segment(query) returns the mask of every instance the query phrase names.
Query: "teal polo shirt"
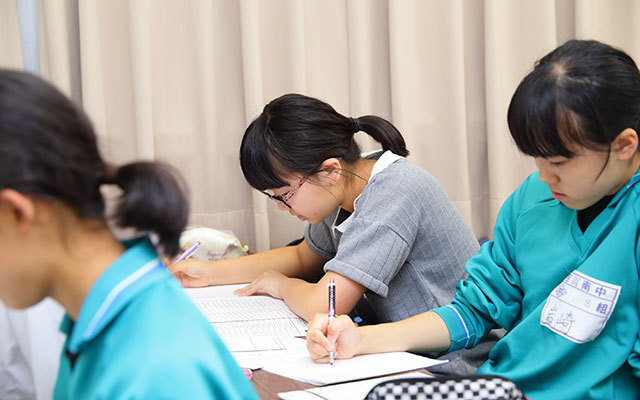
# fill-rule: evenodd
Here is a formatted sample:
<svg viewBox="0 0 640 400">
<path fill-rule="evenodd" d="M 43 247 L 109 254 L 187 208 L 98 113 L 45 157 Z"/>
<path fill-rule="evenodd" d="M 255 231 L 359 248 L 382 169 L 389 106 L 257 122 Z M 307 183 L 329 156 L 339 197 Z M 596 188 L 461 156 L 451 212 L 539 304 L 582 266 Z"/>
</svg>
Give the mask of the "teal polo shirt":
<svg viewBox="0 0 640 400">
<path fill-rule="evenodd" d="M 61 357 L 60 368 L 54 394 L 56 399 L 258 399 L 255 391 L 220 339 L 174 278 L 164 268 L 151 242 L 146 238 L 124 243 L 129 248 L 96 281 L 87 296 L 74 323 L 67 313 L 60 328 L 67 336 Z"/>
<path fill-rule="evenodd" d="M 510 196 L 501 209 L 494 230 L 494 240 L 484 244 L 479 253 L 467 262 L 469 277 L 458 284 L 455 298 L 450 305 L 435 309 L 445 322 L 451 335 L 451 350 L 473 347 L 493 326 L 505 327 L 509 332 L 491 350 L 488 360 L 478 369 L 478 373 L 501 375 L 512 379 L 530 399 L 640 399 L 640 173 L 636 174 L 620 189 L 606 207 L 583 232 L 578 225 L 577 211 L 569 208 L 553 198 L 549 188 L 534 173 Z"/>
</svg>

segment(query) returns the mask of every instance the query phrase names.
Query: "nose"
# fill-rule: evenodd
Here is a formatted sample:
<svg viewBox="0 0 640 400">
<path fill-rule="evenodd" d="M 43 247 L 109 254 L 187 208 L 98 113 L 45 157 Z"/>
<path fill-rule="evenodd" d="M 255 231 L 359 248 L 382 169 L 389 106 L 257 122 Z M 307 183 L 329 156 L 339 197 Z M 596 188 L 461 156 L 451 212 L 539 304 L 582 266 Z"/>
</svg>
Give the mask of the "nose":
<svg viewBox="0 0 640 400">
<path fill-rule="evenodd" d="M 284 203 L 278 200 L 276 200 L 276 202 L 278 209 L 282 211 L 286 211 L 290 210 Z"/>
<path fill-rule="evenodd" d="M 557 174 L 553 170 L 550 162 L 544 159 L 540 158 L 535 158 L 535 162 L 539 172 L 539 178 L 541 182 L 548 184 L 553 184 L 558 182 L 559 178 Z"/>
</svg>

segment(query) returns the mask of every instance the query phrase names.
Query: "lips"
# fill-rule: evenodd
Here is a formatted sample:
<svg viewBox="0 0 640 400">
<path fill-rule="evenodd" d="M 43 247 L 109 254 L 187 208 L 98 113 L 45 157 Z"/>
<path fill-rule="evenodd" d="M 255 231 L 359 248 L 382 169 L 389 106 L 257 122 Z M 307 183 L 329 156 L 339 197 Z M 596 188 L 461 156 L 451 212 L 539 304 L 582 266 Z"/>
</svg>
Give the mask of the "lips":
<svg viewBox="0 0 640 400">
<path fill-rule="evenodd" d="M 562 200 L 566 198 L 567 196 L 564 194 L 552 191 L 552 195 L 554 199 L 558 200 Z"/>
</svg>

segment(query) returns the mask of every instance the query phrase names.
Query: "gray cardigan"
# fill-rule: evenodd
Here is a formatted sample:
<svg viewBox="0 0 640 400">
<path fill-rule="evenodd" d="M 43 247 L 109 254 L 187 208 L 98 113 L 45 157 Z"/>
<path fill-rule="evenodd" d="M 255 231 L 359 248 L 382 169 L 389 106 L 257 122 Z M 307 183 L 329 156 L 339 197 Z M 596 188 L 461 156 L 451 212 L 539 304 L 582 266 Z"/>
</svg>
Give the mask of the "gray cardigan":
<svg viewBox="0 0 640 400">
<path fill-rule="evenodd" d="M 478 242 L 461 215 L 448 198 L 440 184 L 427 172 L 401 157 L 373 176 L 355 202 L 355 211 L 351 214 L 340 208 L 322 222 L 306 226 L 305 241 L 315 253 L 328 260 L 324 267 L 324 271 L 333 271 L 361 284 L 367 288 L 365 296 L 380 322 L 397 321 L 449 303 L 454 296 L 456 284 L 467 276 L 464 269 L 466 261 L 479 250 Z M 451 362 L 438 369 L 459 374 L 472 373 L 487 357 L 488 350 L 495 341 L 495 336 L 489 336 L 488 344 L 472 350 L 464 350 L 445 355 Z"/>
</svg>

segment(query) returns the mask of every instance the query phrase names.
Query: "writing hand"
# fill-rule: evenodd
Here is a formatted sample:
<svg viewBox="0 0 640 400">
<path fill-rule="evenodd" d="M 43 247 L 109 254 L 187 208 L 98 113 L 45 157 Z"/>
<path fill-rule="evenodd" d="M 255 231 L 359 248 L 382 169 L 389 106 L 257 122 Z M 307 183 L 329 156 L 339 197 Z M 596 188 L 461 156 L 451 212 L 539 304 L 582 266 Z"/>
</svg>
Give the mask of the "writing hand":
<svg viewBox="0 0 640 400">
<path fill-rule="evenodd" d="M 209 277 L 211 273 L 210 262 L 206 261 L 197 260 L 190 258 L 174 264 L 169 264 L 167 267 L 170 272 L 177 278 L 184 287 L 201 287 L 210 285 L 210 281 Z"/>
<path fill-rule="evenodd" d="M 257 278 L 248 285 L 235 291 L 234 294 L 240 296 L 250 296 L 250 295 L 263 293 L 278 299 L 282 299 L 282 295 L 280 293 L 280 288 L 281 284 L 288 279 L 286 276 L 276 271 L 270 270 L 264 272 Z"/>
<path fill-rule="evenodd" d="M 307 349 L 313 361 L 317 363 L 329 363 L 329 352 L 335 349 L 335 353 L 336 359 L 343 359 L 352 358 L 357 352 L 357 347 L 360 341 L 360 335 L 353 321 L 347 315 L 342 315 L 336 318 L 329 324 L 327 314 L 317 314 L 311 321 L 308 326 L 307 335 Z"/>
</svg>

